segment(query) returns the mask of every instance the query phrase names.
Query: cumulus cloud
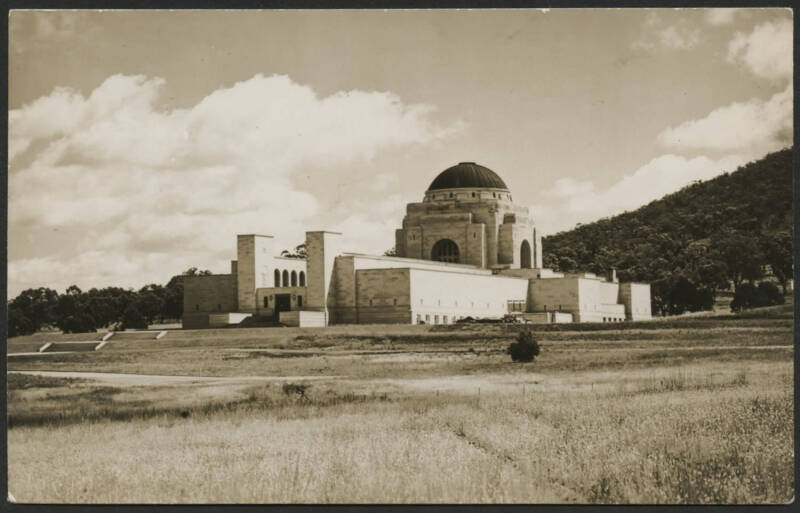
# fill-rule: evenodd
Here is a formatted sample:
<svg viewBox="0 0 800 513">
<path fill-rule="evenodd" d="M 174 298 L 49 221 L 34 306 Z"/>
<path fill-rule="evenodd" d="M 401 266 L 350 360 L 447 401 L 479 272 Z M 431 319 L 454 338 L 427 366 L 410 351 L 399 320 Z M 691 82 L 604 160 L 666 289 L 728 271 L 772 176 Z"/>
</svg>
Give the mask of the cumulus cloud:
<svg viewBox="0 0 800 513">
<path fill-rule="evenodd" d="M 749 160 L 747 156 L 732 155 L 716 160 L 703 156 L 691 158 L 673 154 L 665 154 L 655 158 L 607 188 L 598 189 L 592 181 L 579 180 L 569 177 L 558 179 L 548 194 L 558 199 L 559 208 L 539 207 L 537 219 L 548 234 L 570 228 L 576 223 L 593 221 L 599 218 L 618 214 L 628 210 L 632 210 L 675 191 L 697 180 L 706 180 L 714 177 L 725 171 L 732 171 Z"/>
<path fill-rule="evenodd" d="M 676 148 L 745 151 L 765 153 L 791 144 L 793 137 L 793 91 L 790 84 L 782 91 L 765 100 L 754 98 L 744 102 L 738 102 L 716 109 L 702 119 L 690 120 L 675 127 L 668 128 L 659 134 L 658 141 L 664 145 Z"/>
<path fill-rule="evenodd" d="M 733 40 L 729 43 L 728 56 L 729 61 L 743 64 L 756 75 L 770 79 L 784 79 L 792 76 L 793 66 L 793 28 L 791 20 L 784 18 L 759 24 L 749 34 L 737 33 Z"/>
<path fill-rule="evenodd" d="M 68 284 L 137 286 L 149 281 L 162 281 L 192 265 L 215 265 L 215 271 L 224 272 L 229 258 L 234 258 L 235 233 L 270 232 L 289 248 L 319 212 L 315 197 L 292 186 L 291 178 L 303 165 L 321 168 L 369 162 L 378 152 L 435 142 L 461 129 L 457 122 L 443 126 L 433 121 L 434 108 L 427 105 L 407 105 L 390 92 L 348 91 L 321 98 L 310 88 L 293 82 L 288 76 L 259 76 L 213 92 L 192 107 L 165 111 L 156 107 L 164 81 L 153 77 L 114 75 L 86 96 L 63 87 L 9 114 L 9 277 L 10 295 L 26 287 L 45 285 L 63 288 Z"/>
</svg>

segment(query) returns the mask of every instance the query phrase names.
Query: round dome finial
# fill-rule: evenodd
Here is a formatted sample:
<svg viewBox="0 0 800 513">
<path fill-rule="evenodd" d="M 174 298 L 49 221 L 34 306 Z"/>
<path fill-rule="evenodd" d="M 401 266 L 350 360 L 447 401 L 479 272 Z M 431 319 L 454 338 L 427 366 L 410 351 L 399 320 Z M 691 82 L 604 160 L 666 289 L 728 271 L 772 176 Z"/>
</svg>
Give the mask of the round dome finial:
<svg viewBox="0 0 800 513">
<path fill-rule="evenodd" d="M 460 163 L 445 170 L 438 175 L 429 186 L 428 191 L 434 190 L 464 188 L 480 188 L 499 189 L 508 191 L 508 188 L 504 182 L 495 172 L 488 168 L 472 162 L 460 162 Z"/>
</svg>

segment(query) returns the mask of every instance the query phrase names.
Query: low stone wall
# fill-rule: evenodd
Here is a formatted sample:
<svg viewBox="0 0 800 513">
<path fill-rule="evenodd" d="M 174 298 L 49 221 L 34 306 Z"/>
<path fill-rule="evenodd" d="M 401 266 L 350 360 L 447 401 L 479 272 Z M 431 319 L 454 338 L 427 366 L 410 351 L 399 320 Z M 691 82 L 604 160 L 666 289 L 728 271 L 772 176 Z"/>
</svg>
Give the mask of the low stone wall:
<svg viewBox="0 0 800 513">
<path fill-rule="evenodd" d="M 280 312 L 279 317 L 281 323 L 291 327 L 325 327 L 325 312 L 317 311 L 283 311 L 285 312 Z"/>
</svg>

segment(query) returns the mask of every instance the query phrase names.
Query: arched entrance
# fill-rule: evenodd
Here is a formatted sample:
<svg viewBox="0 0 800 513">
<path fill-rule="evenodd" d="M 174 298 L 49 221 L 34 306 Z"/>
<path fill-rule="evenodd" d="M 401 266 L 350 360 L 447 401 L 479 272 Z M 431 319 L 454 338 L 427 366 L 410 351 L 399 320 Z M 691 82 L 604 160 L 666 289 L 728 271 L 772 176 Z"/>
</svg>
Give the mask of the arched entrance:
<svg viewBox="0 0 800 513">
<path fill-rule="evenodd" d="M 457 244 L 453 241 L 449 239 L 441 239 L 434 244 L 431 253 L 431 259 L 435 261 L 454 263 L 459 263 L 459 250 Z"/>
<path fill-rule="evenodd" d="M 531 267 L 532 257 L 530 244 L 527 240 L 523 240 L 520 250 L 520 256 L 521 268 L 526 269 L 530 269 Z"/>
</svg>

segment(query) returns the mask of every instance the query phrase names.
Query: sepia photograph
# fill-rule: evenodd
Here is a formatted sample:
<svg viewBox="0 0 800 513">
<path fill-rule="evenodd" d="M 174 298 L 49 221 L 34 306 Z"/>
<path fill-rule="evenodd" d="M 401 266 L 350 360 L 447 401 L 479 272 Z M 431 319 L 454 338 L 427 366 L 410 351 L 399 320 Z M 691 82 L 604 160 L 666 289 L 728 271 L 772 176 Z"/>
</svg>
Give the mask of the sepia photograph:
<svg viewBox="0 0 800 513">
<path fill-rule="evenodd" d="M 795 498 L 793 9 L 741 8 L 106 10 L 8 10 L 6 507 L 22 504 L 482 504 L 787 505 Z"/>
</svg>

